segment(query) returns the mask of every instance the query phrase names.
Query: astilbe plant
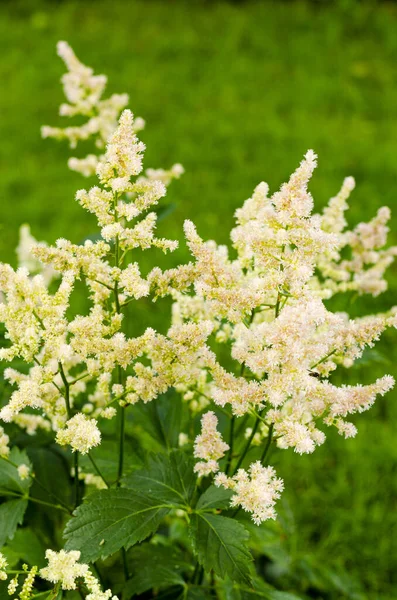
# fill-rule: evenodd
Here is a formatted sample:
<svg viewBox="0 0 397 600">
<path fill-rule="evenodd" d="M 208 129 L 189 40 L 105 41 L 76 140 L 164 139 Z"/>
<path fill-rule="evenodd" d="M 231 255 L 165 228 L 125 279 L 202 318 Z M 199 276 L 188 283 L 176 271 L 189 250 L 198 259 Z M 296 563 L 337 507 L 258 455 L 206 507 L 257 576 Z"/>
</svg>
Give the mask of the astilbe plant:
<svg viewBox="0 0 397 600">
<path fill-rule="evenodd" d="M 0 576 L 10 597 L 26 600 L 31 598 L 112 600 L 163 590 L 167 598 L 276 598 L 272 587 L 257 577 L 249 546 L 249 518 L 257 525 L 276 516 L 276 504 L 285 485 L 269 462 L 270 452 L 277 448 L 308 454 L 325 441 L 324 427 L 334 426 L 347 438 L 357 433 L 348 416 L 363 411 L 394 385 L 389 374 L 368 385 L 334 385 L 328 377 L 338 366 L 350 367 L 387 327 L 396 325 L 396 311 L 351 320 L 347 314 L 330 312 L 324 302 L 336 293 L 379 294 L 386 289 L 384 273 L 396 254 L 397 248 L 385 249 L 389 209 L 381 208 L 373 220 L 348 231 L 344 215 L 355 180 L 348 178 L 322 214 L 315 214 L 308 186 L 317 158 L 310 150 L 289 180 L 272 197 L 263 181 L 236 214 L 236 225 L 231 233 L 232 250 L 201 238 L 190 220 L 183 227 L 193 262 L 168 270 L 152 269 L 145 277 L 131 257 L 133 249 L 175 250 L 178 243 L 155 236 L 157 214 L 153 208 L 166 193 L 166 186 L 184 172 L 181 166 L 142 172 L 144 145 L 136 135 L 145 123 L 132 117 L 125 94 L 102 99 L 107 79 L 80 63 L 67 43 L 60 42 L 57 49 L 69 70 L 62 80 L 68 103 L 61 106 L 61 115 L 87 119 L 82 125 L 64 128 L 43 127 L 43 136 L 69 140 L 71 146 L 91 138 L 103 154 L 70 159 L 69 166 L 87 176 L 96 173 L 97 185 L 77 192 L 76 201 L 96 216 L 101 236 L 78 245 L 62 238 L 53 246 L 36 242 L 25 225 L 18 250 L 19 269 L 0 264 L 0 319 L 4 326 L 1 361 L 11 363 L 4 371 L 8 396 L 0 412 L 1 497 L 0 514 Z M 172 322 L 165 336 L 148 327 L 138 338 L 124 334 L 132 303 L 146 296 L 156 300 L 167 295 L 173 299 Z M 84 282 L 91 306 L 87 315 L 73 314 L 73 295 L 77 281 Z M 16 550 L 15 539 L 26 540 L 26 550 Z M 44 552 L 29 552 L 32 541 Z"/>
</svg>

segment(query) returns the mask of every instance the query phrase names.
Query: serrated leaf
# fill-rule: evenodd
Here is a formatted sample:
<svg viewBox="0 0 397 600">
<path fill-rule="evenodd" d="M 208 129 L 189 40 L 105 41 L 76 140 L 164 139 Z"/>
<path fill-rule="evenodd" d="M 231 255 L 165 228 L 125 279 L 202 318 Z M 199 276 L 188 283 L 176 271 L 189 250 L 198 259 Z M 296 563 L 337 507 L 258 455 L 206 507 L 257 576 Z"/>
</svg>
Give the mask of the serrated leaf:
<svg viewBox="0 0 397 600">
<path fill-rule="evenodd" d="M 0 505 L 0 546 L 1 548 L 8 539 L 13 537 L 19 524 L 22 524 L 24 515 L 28 504 L 27 499 L 16 499 L 4 503 Z"/>
<path fill-rule="evenodd" d="M 250 584 L 250 564 L 252 560 L 251 554 L 247 548 L 248 533 L 242 525 L 230 518 L 204 513 L 197 513 L 191 517 L 191 531 L 194 545 L 200 563 L 207 572 L 212 570 L 222 578 L 227 575 L 234 581 Z"/>
<path fill-rule="evenodd" d="M 146 496 L 130 489 L 124 488 L 100 490 L 87 497 L 82 505 L 77 508 L 71 520 L 67 523 L 64 533 L 67 542 L 65 546 L 67 550 L 80 550 L 82 562 L 93 562 L 100 558 L 104 559 L 123 547 L 128 548 L 143 540 L 157 529 L 161 520 L 167 513 L 170 507 L 164 502 L 152 497 Z"/>
<path fill-rule="evenodd" d="M 180 450 L 173 450 L 169 455 L 161 454 L 149 456 L 147 468 L 134 472 L 123 480 L 125 486 L 151 497 L 160 500 L 164 503 L 180 506 L 190 505 L 195 489 L 197 479 L 193 470 L 193 459 Z"/>
<path fill-rule="evenodd" d="M 123 598 L 129 598 L 142 593 L 153 588 L 160 589 L 175 585 L 184 586 L 184 580 L 181 573 L 189 573 L 193 571 L 191 561 L 187 561 L 182 551 L 174 546 L 161 546 L 150 543 L 144 543 L 135 547 L 129 552 L 128 559 L 131 570 L 134 575 L 126 584 L 123 589 Z"/>
<path fill-rule="evenodd" d="M 23 480 L 19 477 L 17 468 L 5 460 L 0 460 L 0 496 L 2 491 L 10 491 L 20 493 L 23 495 L 27 493 L 32 483 L 32 478 L 27 478 Z M 17 465 L 25 464 L 31 468 L 31 463 L 25 450 L 20 450 L 16 446 L 11 449 L 8 459 L 13 463 Z"/>
<path fill-rule="evenodd" d="M 212 485 L 201 495 L 198 501 L 196 509 L 203 511 L 209 511 L 215 509 L 225 509 L 229 508 L 230 504 L 230 500 L 233 495 L 233 492 L 222 487 L 219 487 Z"/>
</svg>

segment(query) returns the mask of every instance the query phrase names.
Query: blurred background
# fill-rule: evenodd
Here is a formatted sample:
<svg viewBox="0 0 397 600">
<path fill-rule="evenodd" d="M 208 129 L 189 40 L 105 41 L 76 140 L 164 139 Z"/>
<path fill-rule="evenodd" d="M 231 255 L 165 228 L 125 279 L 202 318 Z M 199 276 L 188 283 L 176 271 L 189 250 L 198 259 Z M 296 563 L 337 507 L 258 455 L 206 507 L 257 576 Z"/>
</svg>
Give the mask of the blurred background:
<svg viewBox="0 0 397 600">
<path fill-rule="evenodd" d="M 83 62 L 109 77 L 108 92 L 129 92 L 131 110 L 148 122 L 140 136 L 147 145 L 145 167 L 168 167 L 179 161 L 185 166 L 186 174 L 170 187 L 167 199 L 170 209 L 160 225 L 160 233 L 182 241 L 180 250 L 165 261 L 170 265 L 189 260 L 181 235 L 183 219 L 192 218 L 202 236 L 226 243 L 233 223 L 233 214 L 262 179 L 275 191 L 296 167 L 307 149 L 312 148 L 319 154 L 319 166 L 310 185 L 319 211 L 338 190 L 344 177 L 353 174 L 358 185 L 351 198 L 350 224 L 370 219 L 381 205 L 388 205 L 395 211 L 390 242 L 397 243 L 397 3 L 346 0 L 337 2 L 247 2 L 140 0 L 0 1 L 0 259 L 14 264 L 19 225 L 28 221 L 36 238 L 52 243 L 60 236 L 78 242 L 95 231 L 95 220 L 74 201 L 75 191 L 92 183 L 67 170 L 66 162 L 71 153 L 67 145 L 39 138 L 41 124 L 61 125 L 57 112 L 63 97 L 59 80 L 65 68 L 54 50 L 57 40 L 67 40 Z M 272 578 L 294 580 L 294 586 L 315 598 L 397 599 L 397 410 L 397 391 L 378 401 L 373 410 L 354 419 L 360 431 L 356 439 L 346 441 L 329 431 L 327 443 L 307 458 L 285 451 L 274 455 L 273 462 L 287 485 L 281 508 L 281 530 L 269 530 L 268 538 L 259 540 Z M 341 381 L 367 382 L 388 371 L 397 377 L 397 332 L 389 332 L 375 350 L 367 354 Z M 336 299 L 335 306 L 355 314 L 380 311 L 397 303 L 397 269 L 389 271 L 389 291 L 378 298 Z M 170 310 L 166 302 L 148 306 L 156 323 L 166 325 Z M 147 259 L 147 266 L 165 260 L 157 255 Z"/>
</svg>

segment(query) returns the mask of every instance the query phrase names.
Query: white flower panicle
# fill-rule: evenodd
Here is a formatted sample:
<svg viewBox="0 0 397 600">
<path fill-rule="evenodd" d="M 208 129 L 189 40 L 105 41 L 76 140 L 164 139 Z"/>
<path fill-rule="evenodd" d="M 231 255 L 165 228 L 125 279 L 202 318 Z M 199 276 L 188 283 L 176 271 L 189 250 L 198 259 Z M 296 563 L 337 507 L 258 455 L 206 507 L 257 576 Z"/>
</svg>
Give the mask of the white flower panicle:
<svg viewBox="0 0 397 600">
<path fill-rule="evenodd" d="M 45 265 L 37 259 L 32 252 L 34 247 L 38 244 L 37 241 L 31 233 L 29 225 L 25 224 L 20 226 L 19 235 L 19 243 L 16 250 L 18 261 L 18 267 L 27 269 L 31 276 L 38 274 L 42 275 L 45 285 L 48 287 L 55 278 L 59 277 L 59 275 L 51 265 Z M 48 245 L 43 242 L 39 242 L 43 247 Z"/>
<path fill-rule="evenodd" d="M 25 579 L 22 585 L 21 590 L 19 593 L 19 600 L 31 600 L 32 596 L 33 588 L 36 576 L 38 572 L 38 566 L 33 566 L 29 571 L 28 565 L 24 563 L 23 568 L 24 572 L 25 570 L 26 575 Z M 12 581 L 8 587 L 8 591 L 10 594 L 10 589 L 12 590 L 14 587 Z"/>
<path fill-rule="evenodd" d="M 0 580 L 4 580 L 3 581 L 7 580 L 7 576 L 6 569 L 8 565 L 7 561 L 3 554 L 0 551 Z"/>
<path fill-rule="evenodd" d="M 22 480 L 28 479 L 29 478 L 31 474 L 31 470 L 29 466 L 25 464 L 20 464 L 17 469 L 19 477 Z"/>
<path fill-rule="evenodd" d="M 326 252 L 319 257 L 318 268 L 322 278 L 316 284 L 323 289 L 326 298 L 338 292 L 354 291 L 360 294 L 369 294 L 376 296 L 383 292 L 387 289 L 387 282 L 384 278 L 385 271 L 393 262 L 397 253 L 397 246 L 386 248 L 388 229 L 387 224 L 390 218 L 390 210 L 386 207 L 380 208 L 376 216 L 368 223 L 361 223 L 352 231 L 346 230 L 347 224 L 343 214 L 348 207 L 346 200 L 355 185 L 353 178 L 347 178 L 339 194 L 330 200 L 329 204 L 324 210 L 322 217 L 322 229 L 338 233 L 338 245 L 330 252 Z M 342 251 L 347 248 L 350 250 L 351 257 L 347 259 L 342 258 Z"/>
<path fill-rule="evenodd" d="M 59 42 L 57 47 L 59 56 L 63 59 L 68 71 L 62 78 L 64 92 L 68 103 L 61 104 L 60 111 L 61 116 L 72 117 L 79 116 L 87 119 L 82 125 L 63 128 L 44 126 L 42 130 L 42 136 L 68 140 L 72 148 L 76 147 L 79 142 L 92 138 L 98 148 L 104 148 L 110 136 L 116 128 L 118 119 L 121 112 L 128 104 L 129 98 L 127 94 L 114 94 L 107 99 L 101 99 L 107 83 L 106 75 L 94 75 L 93 70 L 80 62 L 69 45 L 65 42 Z M 90 153 L 84 159 L 71 158 L 68 163 L 68 167 L 87 176 L 95 174 L 98 161 L 98 157 Z M 137 131 L 144 128 L 143 119 L 137 119 L 135 126 Z"/>
<path fill-rule="evenodd" d="M 5 433 L 4 429 L 0 425 L 0 457 L 6 457 L 8 456 L 10 451 L 9 444 L 9 436 Z"/>
<path fill-rule="evenodd" d="M 57 552 L 47 549 L 45 555 L 49 565 L 40 570 L 40 575 L 42 578 L 55 584 L 60 583 L 63 590 L 73 590 L 77 588 L 76 579 L 85 577 L 89 570 L 88 565 L 78 563 L 80 556 L 80 551 L 72 551 L 68 552 L 63 550 Z"/>
<path fill-rule="evenodd" d="M 91 419 L 81 413 L 78 413 L 66 422 L 66 427 L 57 433 L 56 440 L 60 445 L 70 444 L 73 451 L 77 451 L 83 454 L 89 453 L 90 449 L 100 444 L 101 438 L 101 434 L 95 419 Z"/>
<path fill-rule="evenodd" d="M 72 551 L 68 552 L 63 550 L 59 552 L 55 552 L 51 550 L 46 550 L 46 558 L 48 562 L 48 566 L 40 570 L 40 576 L 44 579 L 52 583 L 61 585 L 61 589 L 66 591 L 77 589 L 78 580 L 82 580 L 90 593 L 85 597 L 89 600 L 118 600 L 117 596 L 112 595 L 110 590 L 103 592 L 98 581 L 92 574 L 87 564 L 79 563 L 80 555 L 80 551 Z"/>
<path fill-rule="evenodd" d="M 263 467 L 259 461 L 251 464 L 248 473 L 243 469 L 239 469 L 233 477 L 229 478 L 223 473 L 219 473 L 215 478 L 215 484 L 233 490 L 234 494 L 230 503 L 232 507 L 236 507 L 240 506 L 247 512 L 251 513 L 253 521 L 258 525 L 262 522 L 268 519 L 276 519 L 276 513 L 274 507 L 276 501 L 279 497 L 284 487 L 283 481 L 276 477 L 273 467 Z"/>
<path fill-rule="evenodd" d="M 195 465 L 195 471 L 201 476 L 208 475 L 211 473 L 216 473 L 219 469 L 218 461 L 224 456 L 226 451 L 229 450 L 229 445 L 223 441 L 221 434 L 217 430 L 218 419 L 213 411 L 208 411 L 203 416 L 201 420 L 202 431 L 200 435 L 196 437 L 194 444 L 194 457 L 202 460 Z"/>
</svg>

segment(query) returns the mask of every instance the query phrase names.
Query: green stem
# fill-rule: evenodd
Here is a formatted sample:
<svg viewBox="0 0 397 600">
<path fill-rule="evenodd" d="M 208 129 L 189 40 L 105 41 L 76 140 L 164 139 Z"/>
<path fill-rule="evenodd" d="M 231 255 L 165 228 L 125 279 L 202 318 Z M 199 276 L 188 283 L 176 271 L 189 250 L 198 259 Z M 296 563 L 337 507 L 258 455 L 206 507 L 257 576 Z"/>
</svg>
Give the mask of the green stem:
<svg viewBox="0 0 397 600">
<path fill-rule="evenodd" d="M 229 450 L 228 454 L 226 467 L 225 471 L 226 475 L 228 474 L 231 466 L 232 457 L 233 457 L 234 435 L 235 422 L 236 418 L 234 414 L 231 419 L 230 425 L 229 444 Z"/>
<path fill-rule="evenodd" d="M 235 436 L 234 433 L 236 418 L 234 414 L 232 416 L 230 427 L 229 442 L 229 449 L 225 473 L 228 474 L 230 469 L 233 456 L 234 444 L 234 440 Z M 251 312 L 250 317 L 248 323 L 249 327 L 253 322 L 256 311 L 254 308 Z M 241 365 L 240 377 L 243 377 L 246 369 L 246 365 L 244 361 Z"/>
<path fill-rule="evenodd" d="M 84 373 L 69 382 L 69 387 L 73 385 L 82 379 L 89 376 L 89 373 Z"/>
<path fill-rule="evenodd" d="M 65 374 L 62 363 L 59 361 L 59 372 L 64 385 L 65 390 L 64 397 L 67 411 L 68 419 L 72 418 L 72 410 L 70 402 L 70 385 Z M 75 493 L 75 507 L 77 507 L 79 503 L 79 480 L 78 476 L 79 472 L 79 458 L 78 453 L 76 450 L 74 453 L 74 471 Z"/>
<path fill-rule="evenodd" d="M 92 456 L 90 452 L 88 453 L 88 457 L 92 464 L 95 470 L 98 475 L 102 480 L 108 489 L 110 486 L 101 472 L 95 461 Z"/>
<path fill-rule="evenodd" d="M 119 454 L 116 486 L 120 487 L 121 481 L 123 475 L 124 459 L 125 431 L 125 406 L 119 406 Z M 123 567 L 125 580 L 127 581 L 129 577 L 127 558 L 125 548 L 121 549 Z M 114 288 L 114 293 L 116 312 L 121 314 L 121 308 L 118 287 L 118 283 L 116 280 Z M 120 265 L 120 256 L 119 239 L 116 235 L 115 246 L 115 265 L 118 269 Z M 123 379 L 121 367 L 118 364 L 117 371 L 117 383 L 121 385 L 123 384 Z M 117 221 L 117 195 L 114 200 L 114 209 L 116 221 Z"/>
<path fill-rule="evenodd" d="M 129 571 L 128 569 L 127 554 L 126 550 L 123 546 L 121 550 L 122 556 L 123 567 L 125 579 L 127 582 L 129 578 Z"/>
<path fill-rule="evenodd" d="M 279 316 L 280 310 L 280 292 L 278 292 L 277 299 L 275 307 L 275 317 L 277 318 Z"/>
<path fill-rule="evenodd" d="M 273 436 L 274 425 L 272 422 L 269 428 L 268 435 L 266 444 L 263 451 L 260 461 L 263 464 L 268 454 L 272 440 Z"/>
<path fill-rule="evenodd" d="M 245 414 L 243 418 L 241 420 L 240 426 L 237 428 L 236 432 L 236 436 L 238 439 L 240 435 L 246 426 L 247 422 L 249 418 L 249 414 Z"/>
<path fill-rule="evenodd" d="M 197 582 L 198 586 L 201 586 L 204 578 L 204 568 L 205 567 L 201 566 L 200 567 L 198 574 Z"/>
<path fill-rule="evenodd" d="M 69 515 L 71 514 L 71 511 L 60 505 L 56 505 L 39 499 L 28 495 L 24 495 L 12 492 L 7 490 L 7 491 L 0 490 L 0 496 L 8 496 L 23 499 L 30 501 L 62 511 Z"/>
<path fill-rule="evenodd" d="M 119 456 L 117 478 L 117 486 L 120 486 L 120 482 L 123 475 L 124 460 L 125 424 L 125 407 L 119 407 Z"/>
<path fill-rule="evenodd" d="M 75 451 L 74 454 L 74 471 L 75 475 L 74 479 L 75 485 L 75 509 L 78 505 L 80 500 L 80 493 L 79 476 L 78 478 L 79 470 L 79 455 L 77 451 Z"/>
<path fill-rule="evenodd" d="M 324 362 L 331 356 L 336 353 L 336 349 L 334 349 L 324 357 L 317 362 L 309 368 L 312 369 L 313 369 Z"/>
<path fill-rule="evenodd" d="M 92 280 L 92 281 L 97 283 L 112 291 L 113 291 L 113 288 L 107 284 L 99 280 L 95 279 Z"/>
<path fill-rule="evenodd" d="M 260 418 L 257 418 L 251 432 L 250 436 L 237 464 L 233 473 L 233 477 L 235 475 L 243 462 L 247 453 L 249 450 L 253 439 L 255 435 L 258 428 L 260 422 Z"/>
</svg>

